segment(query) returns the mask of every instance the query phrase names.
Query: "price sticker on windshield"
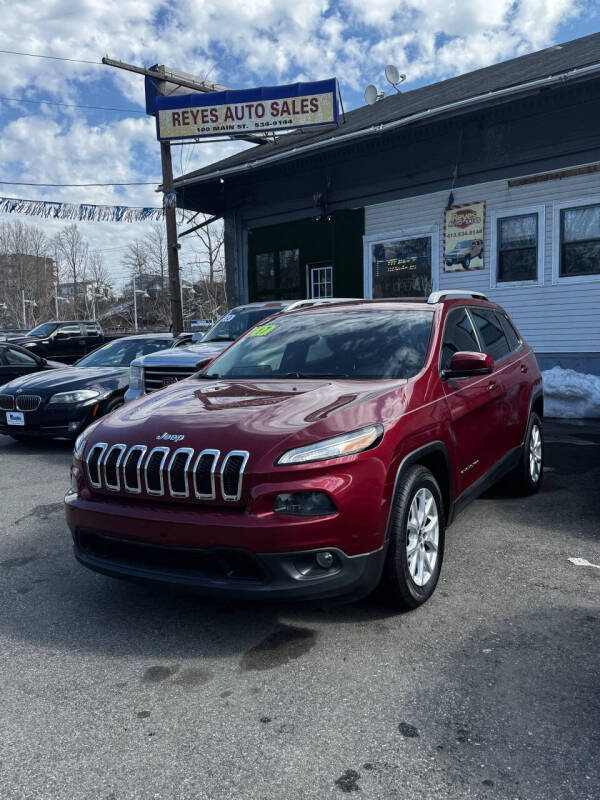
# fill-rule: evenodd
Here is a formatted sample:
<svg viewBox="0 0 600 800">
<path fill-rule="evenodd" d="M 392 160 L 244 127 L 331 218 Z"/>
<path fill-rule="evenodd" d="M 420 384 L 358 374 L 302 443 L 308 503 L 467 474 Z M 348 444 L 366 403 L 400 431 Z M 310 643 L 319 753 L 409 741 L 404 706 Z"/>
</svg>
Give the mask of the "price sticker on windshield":
<svg viewBox="0 0 600 800">
<path fill-rule="evenodd" d="M 221 322 L 228 322 L 234 319 L 236 315 L 234 314 L 236 313 L 229 313 L 221 319 Z"/>
<path fill-rule="evenodd" d="M 259 326 L 253 330 L 250 334 L 251 337 L 255 337 L 260 336 L 260 337 L 265 336 L 271 333 L 276 327 L 276 325 L 271 323 L 267 323 Z"/>
</svg>

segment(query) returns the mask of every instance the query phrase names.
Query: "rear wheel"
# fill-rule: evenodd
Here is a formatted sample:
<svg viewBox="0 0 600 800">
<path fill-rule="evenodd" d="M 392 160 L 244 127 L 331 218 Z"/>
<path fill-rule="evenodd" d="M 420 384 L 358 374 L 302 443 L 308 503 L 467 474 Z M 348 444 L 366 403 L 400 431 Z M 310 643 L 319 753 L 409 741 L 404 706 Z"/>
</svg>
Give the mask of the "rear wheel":
<svg viewBox="0 0 600 800">
<path fill-rule="evenodd" d="M 529 495 L 538 491 L 541 485 L 543 477 L 544 446 L 542 421 L 536 413 L 532 412 L 529 419 L 523 448 L 519 464 L 511 476 L 513 488 L 518 495 Z"/>
<path fill-rule="evenodd" d="M 440 489 L 432 473 L 422 465 L 414 465 L 407 473 L 396 493 L 391 513 L 390 539 L 382 581 L 382 588 L 389 599 L 395 604 L 407 609 L 417 608 L 431 596 L 437 584 L 443 559 L 445 535 L 444 509 Z"/>
</svg>

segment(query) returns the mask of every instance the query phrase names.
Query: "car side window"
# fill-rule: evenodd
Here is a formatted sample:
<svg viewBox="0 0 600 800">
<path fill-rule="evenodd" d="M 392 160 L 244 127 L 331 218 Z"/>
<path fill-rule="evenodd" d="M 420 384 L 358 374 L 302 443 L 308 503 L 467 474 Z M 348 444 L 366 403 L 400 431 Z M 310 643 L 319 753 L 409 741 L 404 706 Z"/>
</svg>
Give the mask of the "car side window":
<svg viewBox="0 0 600 800">
<path fill-rule="evenodd" d="M 63 325 L 58 328 L 58 333 L 69 337 L 74 336 L 80 336 L 81 332 L 80 326 L 76 324 L 69 325 Z"/>
<path fill-rule="evenodd" d="M 5 363 L 12 366 L 36 366 L 37 362 L 31 355 L 12 348 L 6 348 L 4 352 Z"/>
<path fill-rule="evenodd" d="M 98 326 L 92 323 L 93 324 L 86 324 L 85 327 L 85 332 L 87 336 L 98 336 L 100 335 L 100 331 Z"/>
<path fill-rule="evenodd" d="M 474 322 L 477 327 L 483 343 L 485 351 L 496 361 L 500 360 L 510 353 L 510 349 L 507 338 L 499 319 L 495 313 L 486 309 L 472 308 L 470 311 Z"/>
<path fill-rule="evenodd" d="M 449 312 L 446 322 L 443 338 L 441 356 L 441 369 L 444 370 L 450 369 L 450 365 L 451 359 L 454 353 L 467 351 L 472 352 L 480 352 L 479 343 L 474 328 L 465 308 L 458 308 Z"/>
<path fill-rule="evenodd" d="M 505 315 L 501 314 L 498 315 L 508 341 L 511 351 L 514 352 L 519 347 L 521 340 L 516 330 L 510 320 Z"/>
</svg>

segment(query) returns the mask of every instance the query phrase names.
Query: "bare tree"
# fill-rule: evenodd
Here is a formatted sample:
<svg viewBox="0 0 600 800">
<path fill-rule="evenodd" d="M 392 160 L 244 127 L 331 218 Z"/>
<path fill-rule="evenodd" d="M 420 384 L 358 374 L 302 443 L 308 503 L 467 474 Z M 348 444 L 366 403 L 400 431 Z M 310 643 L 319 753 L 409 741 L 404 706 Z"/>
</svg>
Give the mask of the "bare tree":
<svg viewBox="0 0 600 800">
<path fill-rule="evenodd" d="M 78 315 L 78 306 L 85 305 L 85 284 L 89 255 L 89 249 L 76 224 L 71 224 L 62 229 L 54 238 L 53 242 L 57 263 L 65 281 L 72 284 L 73 307 L 74 317 Z M 81 287 L 82 283 L 84 287 L 83 293 L 84 301 L 82 305 L 80 301 Z"/>
</svg>

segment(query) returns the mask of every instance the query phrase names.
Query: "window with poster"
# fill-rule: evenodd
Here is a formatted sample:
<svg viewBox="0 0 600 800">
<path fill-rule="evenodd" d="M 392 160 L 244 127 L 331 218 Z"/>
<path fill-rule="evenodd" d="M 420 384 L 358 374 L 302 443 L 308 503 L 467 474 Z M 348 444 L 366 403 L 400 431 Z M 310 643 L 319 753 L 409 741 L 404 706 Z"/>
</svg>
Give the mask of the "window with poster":
<svg viewBox="0 0 600 800">
<path fill-rule="evenodd" d="M 428 296 L 433 287 L 432 272 L 432 264 L 436 263 L 437 242 L 431 233 L 402 236 L 391 236 L 375 240 L 366 240 L 367 248 L 367 259 L 365 279 L 365 296 L 374 298 L 395 297 Z"/>
</svg>

